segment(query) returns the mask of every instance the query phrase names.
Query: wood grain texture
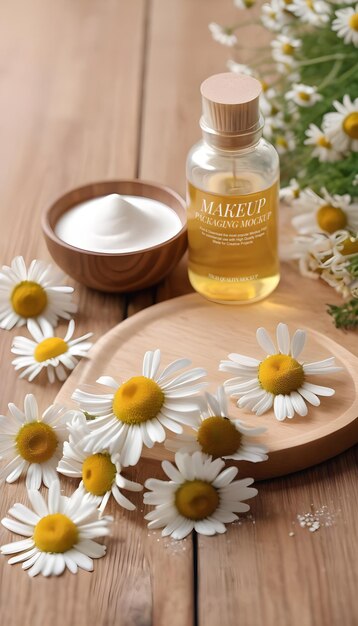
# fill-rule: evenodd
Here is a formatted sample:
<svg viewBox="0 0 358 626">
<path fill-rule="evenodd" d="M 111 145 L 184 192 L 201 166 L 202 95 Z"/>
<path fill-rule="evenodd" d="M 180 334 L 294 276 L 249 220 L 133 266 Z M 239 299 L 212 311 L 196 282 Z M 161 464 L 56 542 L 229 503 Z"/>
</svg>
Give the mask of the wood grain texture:
<svg viewBox="0 0 358 626">
<path fill-rule="evenodd" d="M 98 341 L 87 359 L 80 363 L 62 387 L 56 399 L 59 404 L 75 406 L 71 397 L 77 387 L 95 393 L 104 393 L 95 382 L 101 375 L 108 375 L 124 381 L 140 373 L 145 350 L 159 348 L 162 356 L 163 367 L 175 358 L 190 358 L 194 366 L 204 367 L 208 373 L 207 379 L 212 392 L 232 375 L 218 371 L 219 362 L 232 351 L 261 359 L 262 351 L 256 343 L 256 330 L 265 318 L 265 327 L 274 335 L 278 321 L 284 320 L 290 325 L 291 337 L 298 326 L 307 332 L 306 348 L 299 358 L 308 363 L 334 356 L 337 364 L 343 368 L 340 374 L 316 377 L 308 376 L 309 381 L 333 387 L 337 394 L 332 398 L 322 398 L 320 407 L 310 407 L 308 416 L 302 417 L 296 415 L 293 420 L 277 421 L 272 410 L 260 417 L 244 412 L 231 403 L 231 414 L 253 427 L 266 426 L 267 432 L 256 439 L 268 446 L 269 458 L 265 463 L 238 463 L 240 472 L 247 473 L 257 479 L 274 477 L 303 469 L 334 456 L 358 442 L 358 382 L 356 376 L 358 369 L 358 358 L 340 345 L 312 328 L 308 320 L 303 325 L 301 315 L 297 313 L 294 301 L 291 307 L 283 306 L 279 319 L 270 297 L 263 302 L 243 307 L 228 307 L 208 302 L 198 295 L 194 294 L 168 301 L 146 310 L 113 328 Z M 296 299 L 305 287 L 316 299 L 324 286 L 296 275 Z M 157 444 L 152 448 L 143 448 L 142 457 L 159 460 L 173 459 L 173 455 L 162 445 Z M 328 331 L 330 322 L 327 318 L 326 327 Z M 282 271 L 288 271 L 283 264 Z"/>
<path fill-rule="evenodd" d="M 0 172 L 0 264 L 9 263 L 16 254 L 23 254 L 28 263 L 33 257 L 49 259 L 40 228 L 40 212 L 63 193 L 77 186 L 100 180 L 134 177 L 138 175 L 142 82 L 148 7 L 147 0 L 74 0 L 64 0 L 59 3 L 43 0 L 3 1 L 0 6 L 0 153 L 3 166 Z M 67 572 L 60 580 L 30 580 L 20 567 L 8 567 L 5 557 L 0 559 L 0 622 L 9 626 L 35 626 L 67 624 L 79 626 L 148 626 L 154 623 L 192 624 L 193 594 L 191 539 L 176 552 L 166 542 L 158 543 L 158 534 L 147 532 L 138 494 L 138 510 L 128 516 L 118 508 L 110 512 L 115 514 L 114 537 L 109 541 L 108 556 L 96 564 L 93 575 L 82 572 L 74 577 Z M 111 296 L 86 289 L 71 281 L 66 281 L 76 286 L 75 300 L 79 303 L 76 334 L 94 331 L 96 339 L 130 313 L 137 298 Z M 9 363 L 11 341 L 16 334 L 27 334 L 25 329 L 10 332 L 0 331 L 1 361 L 0 365 L 1 385 L 0 412 L 5 414 L 7 402 L 14 401 L 21 404 L 26 393 L 34 392 L 42 409 L 52 403 L 60 385 L 47 386 L 44 378 L 33 384 L 18 379 Z M 0 513 L 2 518 L 15 501 L 26 502 L 23 481 L 1 489 Z M 160 469 L 149 465 L 138 467 L 138 479 L 141 483 L 150 475 L 159 475 Z M 0 527 L 0 542 L 4 543 L 19 538 Z M 74 485 L 67 482 L 65 491 L 71 491 Z M 66 325 L 61 323 L 59 333 L 64 332 Z"/>
</svg>

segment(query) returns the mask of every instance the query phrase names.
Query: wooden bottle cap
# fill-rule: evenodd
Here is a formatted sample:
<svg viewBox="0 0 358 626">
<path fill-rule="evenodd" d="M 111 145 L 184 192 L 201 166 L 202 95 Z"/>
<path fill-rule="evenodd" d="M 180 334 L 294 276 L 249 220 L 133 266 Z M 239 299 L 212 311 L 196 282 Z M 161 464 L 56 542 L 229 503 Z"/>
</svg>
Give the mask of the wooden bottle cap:
<svg viewBox="0 0 358 626">
<path fill-rule="evenodd" d="M 219 133 L 232 133 L 239 134 L 253 128 L 258 124 L 260 116 L 259 107 L 259 97 L 262 90 L 261 83 L 256 79 L 250 76 L 237 74 L 229 72 L 214 75 L 205 80 L 201 85 L 202 104 L 203 112 L 203 120 L 206 126 Z"/>
</svg>

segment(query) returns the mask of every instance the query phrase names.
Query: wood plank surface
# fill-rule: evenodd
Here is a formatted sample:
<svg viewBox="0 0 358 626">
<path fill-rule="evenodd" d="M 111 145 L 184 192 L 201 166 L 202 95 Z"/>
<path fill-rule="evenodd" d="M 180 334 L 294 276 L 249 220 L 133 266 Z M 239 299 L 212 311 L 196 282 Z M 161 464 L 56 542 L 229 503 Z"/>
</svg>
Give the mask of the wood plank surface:
<svg viewBox="0 0 358 626">
<path fill-rule="evenodd" d="M 98 180 L 136 177 L 138 173 L 142 104 L 142 90 L 149 3 L 145 0 L 60 0 L 23 0 L 16 2 L 5 0 L 0 5 L 0 153 L 3 166 L 0 171 L 0 264 L 9 263 L 15 254 L 22 254 L 28 263 L 34 257 L 50 260 L 40 230 L 40 214 L 56 197 L 74 187 Z M 109 541 L 108 556 L 95 564 L 95 573 L 65 574 L 60 580 L 29 579 L 20 567 L 8 567 L 5 557 L 0 559 L 0 623 L 10 626 L 37 626 L 67 624 L 75 626 L 147 625 L 156 623 L 191 624 L 193 617 L 193 594 L 191 540 L 187 540 L 179 549 L 158 541 L 158 533 L 149 533 L 143 518 L 142 495 L 138 494 L 138 510 L 128 515 L 112 505 L 108 512 L 115 515 L 114 536 Z M 76 300 L 80 307 L 76 319 L 78 334 L 94 331 L 95 339 L 143 304 L 143 298 L 111 296 L 88 290 L 76 284 Z M 51 403 L 59 389 L 59 384 L 47 386 L 44 378 L 35 383 L 19 381 L 9 363 L 12 338 L 17 334 L 26 334 L 26 330 L 0 331 L 1 362 L 0 366 L 1 386 L 0 412 L 5 413 L 9 400 L 21 404 L 26 393 L 34 392 L 42 408 Z M 1 518 L 15 501 L 26 502 L 24 486 L 20 483 L 1 488 Z M 158 466 L 147 465 L 138 467 L 136 479 L 143 483 L 146 477 L 158 475 Z M 1 527 L 0 543 L 11 541 L 11 534 Z M 74 484 L 67 481 L 66 492 L 73 491 Z"/>
<path fill-rule="evenodd" d="M 199 137 L 198 121 L 200 113 L 199 84 L 204 77 L 224 69 L 229 51 L 213 42 L 206 26 L 211 20 L 230 25 L 239 15 L 231 0 L 37 0 L 2 0 L 0 7 L 0 217 L 0 263 L 8 263 L 15 254 L 22 253 L 28 263 L 34 257 L 49 259 L 40 230 L 40 210 L 70 188 L 98 180 L 135 176 L 167 184 L 184 195 L 185 189 L 184 161 L 188 149 Z M 8 567 L 5 558 L 0 558 L 0 623 L 9 626 L 35 626 L 67 624 L 77 626 L 192 626 L 196 625 L 253 626 L 354 626 L 358 621 L 355 596 L 357 585 L 357 556 L 356 451 L 352 450 L 311 470 L 260 484 L 260 492 L 252 507 L 252 514 L 231 527 L 224 537 L 193 539 L 178 544 L 146 530 L 139 494 L 137 512 L 129 513 L 110 508 L 117 518 L 107 557 L 96 563 L 94 574 L 66 575 L 59 579 L 30 581 L 19 566 Z M 184 258 L 170 277 L 155 289 L 116 298 L 75 286 L 80 313 L 76 317 L 78 334 L 93 330 L 97 338 L 116 323 L 151 304 L 190 291 Z M 21 403 L 25 393 L 34 392 L 42 407 L 52 402 L 60 386 L 18 381 L 8 359 L 12 337 L 27 331 L 0 332 L 0 413 L 5 412 L 8 400 Z M 335 330 L 324 310 L 326 301 L 337 300 L 329 289 L 314 301 L 302 292 L 301 314 L 309 313 L 316 328 L 358 354 L 356 336 Z M 283 303 L 291 304 L 286 291 L 295 289 L 295 272 L 287 272 L 273 299 L 279 317 Z M 1 489 L 1 517 L 14 501 L 26 501 L 22 483 Z M 320 511 L 321 528 L 313 534 L 298 525 L 297 514 Z M 159 468 L 148 461 L 139 464 L 133 473 L 141 483 L 149 476 L 160 475 Z M 253 45 L 253 35 L 241 30 L 243 45 Z M 1 528 L 0 543 L 9 542 L 10 534 Z"/>
</svg>

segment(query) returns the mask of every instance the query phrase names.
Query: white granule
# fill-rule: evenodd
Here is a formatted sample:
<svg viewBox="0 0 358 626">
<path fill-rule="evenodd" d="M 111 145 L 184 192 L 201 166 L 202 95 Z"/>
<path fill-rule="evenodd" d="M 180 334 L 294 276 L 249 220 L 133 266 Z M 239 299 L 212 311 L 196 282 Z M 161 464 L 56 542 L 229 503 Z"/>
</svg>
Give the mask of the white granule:
<svg viewBox="0 0 358 626">
<path fill-rule="evenodd" d="M 324 505 L 319 508 L 314 510 L 313 504 L 312 507 L 312 511 L 304 514 L 298 514 L 297 519 L 299 526 L 303 528 L 307 528 L 311 533 L 315 532 L 322 527 L 328 527 L 333 525 L 335 516 L 334 514 L 328 511 L 328 507 Z"/>
</svg>

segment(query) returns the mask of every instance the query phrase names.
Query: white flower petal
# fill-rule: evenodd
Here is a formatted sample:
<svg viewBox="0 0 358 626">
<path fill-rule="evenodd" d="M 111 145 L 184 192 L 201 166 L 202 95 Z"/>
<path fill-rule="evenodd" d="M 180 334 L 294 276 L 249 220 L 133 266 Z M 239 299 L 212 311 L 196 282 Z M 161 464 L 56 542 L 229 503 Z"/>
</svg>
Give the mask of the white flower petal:
<svg viewBox="0 0 358 626">
<path fill-rule="evenodd" d="M 297 329 L 292 339 L 291 348 L 291 354 L 293 358 L 297 359 L 301 353 L 304 347 L 306 338 L 306 334 L 303 330 Z"/>
<path fill-rule="evenodd" d="M 276 331 L 277 343 L 280 353 L 288 355 L 290 352 L 290 337 L 288 327 L 285 323 L 279 323 Z"/>
<path fill-rule="evenodd" d="M 308 391 L 310 391 L 319 396 L 331 396 L 335 394 L 335 390 L 331 388 L 317 385 L 311 383 L 305 382 L 302 386 L 302 388 Z"/>
<path fill-rule="evenodd" d="M 298 392 L 295 391 L 290 394 L 292 405 L 294 409 L 299 415 L 303 416 L 307 415 L 308 410 L 307 406 L 302 397 Z"/>
<path fill-rule="evenodd" d="M 282 421 L 286 418 L 286 405 L 284 395 L 280 394 L 281 395 L 276 395 L 274 399 L 274 408 L 275 416 L 277 420 Z"/>
<path fill-rule="evenodd" d="M 267 332 L 265 328 L 261 327 L 257 329 L 256 334 L 256 338 L 259 345 L 263 350 L 266 354 L 271 355 L 275 354 L 277 352 L 274 344 L 272 340 Z"/>
</svg>

